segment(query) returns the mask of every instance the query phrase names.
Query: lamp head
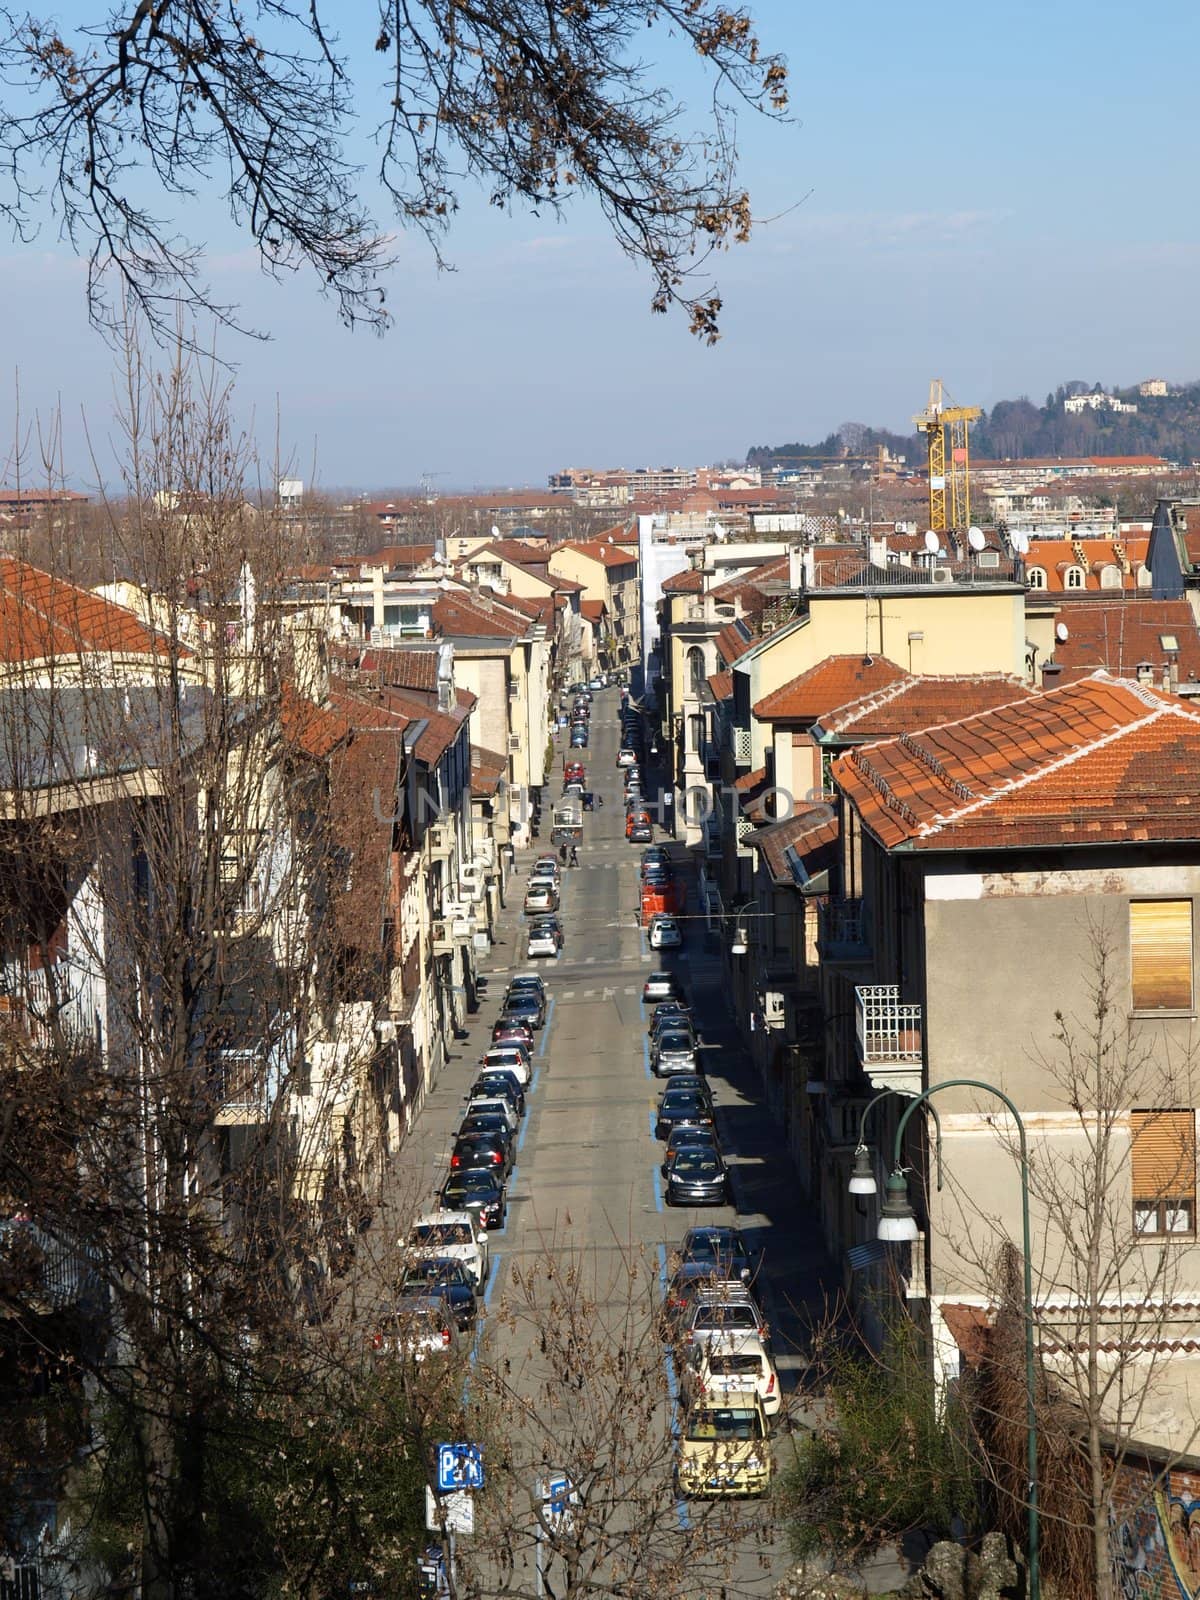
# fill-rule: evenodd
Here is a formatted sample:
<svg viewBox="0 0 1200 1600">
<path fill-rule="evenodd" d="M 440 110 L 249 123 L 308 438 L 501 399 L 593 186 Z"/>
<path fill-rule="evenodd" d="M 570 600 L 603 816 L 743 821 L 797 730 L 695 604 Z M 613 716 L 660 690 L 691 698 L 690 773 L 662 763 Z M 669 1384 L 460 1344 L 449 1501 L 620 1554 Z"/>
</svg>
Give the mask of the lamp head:
<svg viewBox="0 0 1200 1600">
<path fill-rule="evenodd" d="M 847 1191 L 854 1195 L 874 1195 L 877 1191 L 877 1185 L 872 1166 L 868 1149 L 865 1145 L 859 1145 L 855 1150 L 854 1164 Z"/>
<path fill-rule="evenodd" d="M 907 1181 L 903 1173 L 897 1170 L 892 1172 L 886 1180 L 885 1195 L 877 1230 L 877 1237 L 883 1242 L 910 1243 L 917 1240 L 919 1231 L 909 1198 Z"/>
<path fill-rule="evenodd" d="M 731 953 L 736 956 L 743 956 L 747 954 L 748 948 L 747 931 L 744 925 L 738 925 L 735 929 L 731 947 Z"/>
</svg>

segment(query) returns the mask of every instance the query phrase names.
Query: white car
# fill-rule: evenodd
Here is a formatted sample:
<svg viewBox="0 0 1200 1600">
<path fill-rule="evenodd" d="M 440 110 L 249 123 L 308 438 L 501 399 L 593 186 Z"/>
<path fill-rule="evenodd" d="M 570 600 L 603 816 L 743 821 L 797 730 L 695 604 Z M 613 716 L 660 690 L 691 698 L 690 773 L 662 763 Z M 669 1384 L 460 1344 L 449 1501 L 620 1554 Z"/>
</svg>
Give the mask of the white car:
<svg viewBox="0 0 1200 1600">
<path fill-rule="evenodd" d="M 418 1215 L 411 1228 L 406 1247 L 413 1258 L 446 1257 L 461 1261 L 480 1287 L 485 1283 L 490 1265 L 490 1252 L 486 1233 L 477 1228 L 475 1220 L 469 1212 L 439 1209 Z"/>
<path fill-rule="evenodd" d="M 618 767 L 624 768 L 633 767 L 639 763 L 636 751 L 629 747 L 622 747 L 618 752 L 616 763 Z"/>
<path fill-rule="evenodd" d="M 649 931 L 649 943 L 651 949 L 679 948 L 682 944 L 682 934 L 676 919 L 666 915 L 656 915 L 652 920 Z"/>
<path fill-rule="evenodd" d="M 530 932 L 527 949 L 527 958 L 532 959 L 540 957 L 556 957 L 560 947 L 559 936 L 553 928 L 535 925 Z"/>
<path fill-rule="evenodd" d="M 731 1283 L 700 1292 L 692 1308 L 685 1341 L 697 1355 L 707 1343 L 726 1340 L 740 1343 L 747 1339 L 756 1339 L 765 1345 L 770 1344 L 770 1329 L 758 1305 L 744 1285 Z"/>
<path fill-rule="evenodd" d="M 487 1050 L 481 1060 L 482 1071 L 497 1070 L 504 1070 L 512 1072 L 523 1090 L 528 1088 L 531 1076 L 529 1057 L 525 1051 L 499 1044 Z"/>
<path fill-rule="evenodd" d="M 701 1400 L 719 1403 L 722 1397 L 730 1393 L 751 1389 L 756 1390 L 768 1417 L 776 1415 L 782 1406 L 778 1375 L 771 1357 L 761 1339 L 751 1336 L 742 1338 L 726 1335 L 696 1347 L 689 1362 L 685 1366 L 681 1384 L 687 1404 Z"/>
<path fill-rule="evenodd" d="M 552 883 L 538 882 L 529 884 L 524 898 L 523 908 L 526 913 L 536 913 L 543 914 L 557 911 L 559 904 L 559 895 Z"/>
<path fill-rule="evenodd" d="M 511 1132 L 515 1132 L 519 1120 L 515 1109 L 507 1099 L 501 1096 L 493 1097 L 478 1096 L 467 1100 L 463 1115 L 464 1119 L 479 1113 L 491 1113 L 503 1115 Z"/>
<path fill-rule="evenodd" d="M 589 680 L 588 688 L 593 691 L 605 688 L 607 684 L 606 676 L 598 675 Z"/>
</svg>

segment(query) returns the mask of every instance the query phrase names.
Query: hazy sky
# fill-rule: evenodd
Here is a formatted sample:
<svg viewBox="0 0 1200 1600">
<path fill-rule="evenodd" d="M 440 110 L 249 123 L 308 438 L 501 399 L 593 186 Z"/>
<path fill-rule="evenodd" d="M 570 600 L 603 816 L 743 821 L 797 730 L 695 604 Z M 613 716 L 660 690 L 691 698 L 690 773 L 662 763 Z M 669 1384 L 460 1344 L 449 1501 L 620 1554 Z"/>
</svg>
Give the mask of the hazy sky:
<svg viewBox="0 0 1200 1600">
<path fill-rule="evenodd" d="M 904 427 L 936 374 L 959 402 L 984 404 L 1025 392 L 1038 401 L 1058 382 L 1200 378 L 1197 301 L 1200 231 L 1194 198 L 1200 115 L 1193 81 L 1200 13 L 1176 0 L 1135 11 L 1107 0 L 968 6 L 923 23 L 920 10 L 867 0 L 853 7 L 767 0 L 752 6 L 765 42 L 790 58 L 794 124 L 742 119 L 743 174 L 761 218 L 804 203 L 719 262 L 724 338 L 714 350 L 695 344 L 681 316 L 652 317 L 649 281 L 625 262 L 595 213 L 581 206 L 561 221 L 504 215 L 472 201 L 447 249 L 458 271 L 441 275 L 420 238 L 405 239 L 388 295 L 397 323 L 385 339 L 346 331 L 306 277 L 274 286 L 223 224 L 215 199 L 191 206 L 186 226 L 214 244 L 213 287 L 273 337 L 265 346 L 222 335 L 222 352 L 238 363 L 238 407 L 269 448 L 276 414 L 300 475 L 332 485 L 398 486 L 435 472 L 439 486 L 539 483 L 560 465 L 702 463 L 742 455 L 751 444 L 818 438 L 848 419 Z M 79 413 L 100 441 L 111 426 L 112 356 L 86 323 L 82 269 L 56 241 L 52 220 L 35 246 L 1 245 L 8 373 L 0 420 L 10 435 L 17 372 L 26 416 L 63 403 L 69 472 L 80 486 L 90 481 Z M 698 79 L 664 41 L 661 68 L 691 96 Z M 66 22 L 96 9 L 70 0 L 57 9 Z M 365 34 L 374 8 L 361 6 Z"/>
</svg>

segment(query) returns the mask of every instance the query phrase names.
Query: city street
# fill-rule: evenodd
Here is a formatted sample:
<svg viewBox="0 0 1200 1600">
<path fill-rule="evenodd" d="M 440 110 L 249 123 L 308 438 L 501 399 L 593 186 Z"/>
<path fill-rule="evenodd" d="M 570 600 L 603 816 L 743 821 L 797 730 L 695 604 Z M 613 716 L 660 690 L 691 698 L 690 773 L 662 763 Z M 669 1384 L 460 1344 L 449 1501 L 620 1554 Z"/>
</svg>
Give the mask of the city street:
<svg viewBox="0 0 1200 1600">
<path fill-rule="evenodd" d="M 488 988 L 460 1049 L 430 1094 L 406 1150 L 425 1165 L 424 1192 L 430 1193 L 445 1173 L 453 1130 L 511 972 L 536 968 L 543 974 L 551 1002 L 545 1027 L 537 1037 L 534 1082 L 510 1186 L 506 1229 L 491 1236 L 492 1266 L 485 1297 L 489 1312 L 503 1303 L 515 1265 L 560 1249 L 578 1256 L 620 1250 L 627 1242 L 658 1259 L 661 1274 L 691 1221 L 737 1222 L 766 1259 L 759 1295 L 773 1332 L 775 1357 L 786 1398 L 805 1368 L 805 1323 L 821 1316 L 831 1276 L 815 1230 L 806 1225 L 804 1205 L 777 1118 L 773 1118 L 732 1024 L 723 957 L 698 915 L 686 852 L 664 835 L 690 892 L 683 950 L 651 954 L 636 917 L 640 849 L 624 841 L 620 772 L 615 763 L 618 735 L 617 691 L 596 694 L 587 762 L 589 786 L 605 798 L 602 809 L 586 815 L 579 869 L 564 870 L 561 917 L 566 943 L 556 961 L 526 960 L 521 902 L 529 860 L 549 848 L 549 806 L 544 810 L 541 837 L 518 861 L 499 941 L 483 969 Z M 666 1207 L 658 1168 L 663 1147 L 653 1138 L 652 1115 L 662 1084 L 650 1071 L 642 987 L 647 973 L 658 968 L 676 971 L 694 1008 L 723 1149 L 730 1164 L 735 1205 L 693 1213 Z M 787 1567 L 784 1540 L 772 1526 L 769 1500 L 746 1514 L 760 1525 L 747 1541 L 730 1594 L 765 1595 Z M 773 1443 L 778 1466 L 788 1460 L 789 1431 L 777 1426 Z M 563 757 L 562 740 L 556 749 L 557 781 Z M 784 1399 L 794 1421 L 802 1412 Z"/>
</svg>

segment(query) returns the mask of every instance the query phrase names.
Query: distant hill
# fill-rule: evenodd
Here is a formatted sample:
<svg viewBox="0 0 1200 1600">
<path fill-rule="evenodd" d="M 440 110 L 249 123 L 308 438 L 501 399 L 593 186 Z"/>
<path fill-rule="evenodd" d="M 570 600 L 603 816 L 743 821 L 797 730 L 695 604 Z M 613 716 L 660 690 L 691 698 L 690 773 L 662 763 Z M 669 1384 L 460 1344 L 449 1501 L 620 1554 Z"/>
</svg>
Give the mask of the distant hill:
<svg viewBox="0 0 1200 1600">
<path fill-rule="evenodd" d="M 1163 397 L 1141 397 L 1136 388 L 1113 391 L 1119 398 L 1137 404 L 1137 414 L 1115 413 L 1106 409 L 1068 413 L 1063 406 L 1069 395 L 1089 392 L 1093 386 L 1076 381 L 1059 387 L 1040 407 L 1025 397 L 997 402 L 971 429 L 971 449 L 974 458 L 1009 459 L 1110 455 L 1157 455 L 1186 464 L 1200 458 L 1200 382 L 1179 386 Z M 818 443 L 752 447 L 747 456 L 748 463 L 765 467 L 810 459 L 872 455 L 880 444 L 919 468 L 925 457 L 924 441 L 918 434 L 902 435 L 850 422 Z"/>
</svg>

